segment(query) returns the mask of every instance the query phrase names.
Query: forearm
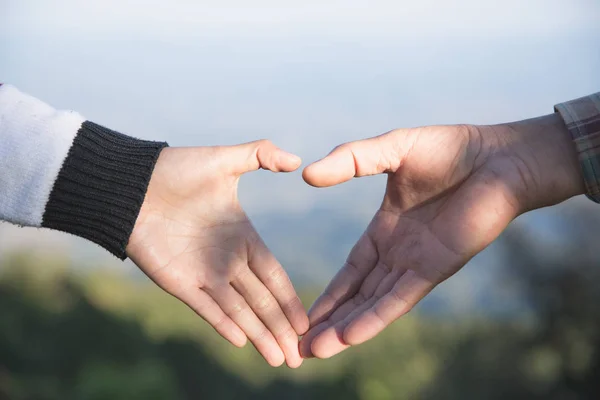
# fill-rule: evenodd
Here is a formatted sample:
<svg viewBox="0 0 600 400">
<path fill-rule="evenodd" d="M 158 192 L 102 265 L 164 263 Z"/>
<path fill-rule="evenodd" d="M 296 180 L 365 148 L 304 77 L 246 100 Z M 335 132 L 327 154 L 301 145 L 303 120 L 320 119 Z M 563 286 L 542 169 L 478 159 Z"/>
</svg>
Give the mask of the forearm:
<svg viewBox="0 0 600 400">
<path fill-rule="evenodd" d="M 89 121 L 73 111 L 59 111 L 9 85 L 2 85 L 0 92 L 0 219 L 20 225 L 51 228 L 80 236 L 99 244 L 120 258 L 125 258 L 125 248 L 141 206 L 155 162 L 161 150 L 166 144 L 135 139 L 104 128 Z"/>
<path fill-rule="evenodd" d="M 520 200 L 521 212 L 556 204 L 576 195 L 585 194 L 595 202 L 600 202 L 600 92 L 555 106 L 555 113 L 537 118 L 522 121 L 490 126 L 479 126 L 475 129 L 481 133 L 486 150 L 492 154 L 511 159 L 517 167 L 515 171 L 500 172 L 505 180 L 515 188 L 516 197 Z"/>
</svg>

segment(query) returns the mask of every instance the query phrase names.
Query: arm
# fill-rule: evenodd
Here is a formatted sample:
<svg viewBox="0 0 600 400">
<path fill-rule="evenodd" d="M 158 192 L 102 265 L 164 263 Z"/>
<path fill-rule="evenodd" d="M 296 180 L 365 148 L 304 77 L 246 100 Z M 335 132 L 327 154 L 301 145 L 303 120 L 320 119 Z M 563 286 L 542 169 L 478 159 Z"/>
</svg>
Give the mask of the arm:
<svg viewBox="0 0 600 400">
<path fill-rule="evenodd" d="M 394 321 L 409 311 L 436 286 L 456 273 L 475 255 L 491 243 L 515 217 L 530 210 L 555 204 L 584 192 L 598 200 L 598 178 L 595 174 L 600 157 L 595 146 L 600 143 L 600 95 L 595 95 L 557 106 L 558 113 L 524 121 L 490 126 L 438 126 L 396 130 L 377 137 L 341 145 L 324 158 L 304 169 L 304 178 L 309 184 L 320 187 L 335 185 L 353 178 L 383 173 L 388 175 L 387 187 L 382 204 L 365 232 L 351 251 L 345 264 L 309 311 L 310 329 L 301 342 L 301 354 L 306 357 L 329 357 L 372 338 Z"/>
<path fill-rule="evenodd" d="M 209 323 L 224 337 L 236 346 L 243 346 L 248 338 L 271 365 L 279 365 L 286 361 L 290 367 L 299 367 L 298 338 L 308 327 L 307 317 L 287 275 L 256 232 L 237 200 L 237 184 L 242 174 L 262 168 L 277 172 L 293 171 L 301 164 L 298 158 L 279 149 L 266 140 L 235 146 L 178 148 L 168 148 L 166 143 L 139 140 L 102 127 L 71 111 L 59 111 L 9 85 L 0 86 L 0 219 L 22 225 L 57 229 L 86 238 L 102 246 L 121 259 L 129 257 L 160 287 L 186 304 Z"/>
<path fill-rule="evenodd" d="M 2 85 L 0 89 L 0 211 L 0 219 L 24 226 L 43 227 L 60 230 L 80 236 L 99 244 L 121 259 L 126 258 L 125 249 L 144 198 L 151 175 L 161 150 L 166 147 L 166 143 L 138 140 L 110 130 L 86 120 L 80 114 L 70 111 L 59 111 L 9 85 Z"/>
</svg>

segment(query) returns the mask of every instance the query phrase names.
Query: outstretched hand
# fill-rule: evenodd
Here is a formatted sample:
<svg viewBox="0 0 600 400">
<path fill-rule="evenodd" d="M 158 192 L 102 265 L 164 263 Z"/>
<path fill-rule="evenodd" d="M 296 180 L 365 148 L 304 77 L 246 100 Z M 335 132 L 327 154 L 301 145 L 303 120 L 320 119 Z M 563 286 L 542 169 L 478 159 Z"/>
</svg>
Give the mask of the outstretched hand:
<svg viewBox="0 0 600 400">
<path fill-rule="evenodd" d="M 295 292 L 287 275 L 255 230 L 239 203 L 237 193 L 238 181 L 242 174 L 263 168 L 275 172 L 287 172 L 296 170 L 301 162 L 299 158 L 279 149 L 266 140 L 236 146 L 181 148 L 167 148 L 163 150 L 155 167 L 143 205 L 127 248 L 128 256 L 159 286 L 186 304 L 209 323 L 216 331 L 233 344 L 240 347 L 249 339 L 270 365 L 277 366 L 286 361 L 289 367 L 298 367 L 302 361 L 298 349 L 298 337 L 308 329 L 308 320 L 303 306 Z"/>
<path fill-rule="evenodd" d="M 362 343 L 372 338 L 394 321 L 409 311 L 437 285 L 457 272 L 477 253 L 490 244 L 515 217 L 526 210 L 556 203 L 582 191 L 581 178 L 577 179 L 577 159 L 560 117 L 550 116 L 537 120 L 529 130 L 526 123 L 492 127 L 444 126 L 398 130 L 373 138 L 341 145 L 323 159 L 307 167 L 303 175 L 307 183 L 319 187 L 333 186 L 355 177 L 388 173 L 387 187 L 382 204 L 370 224 L 349 255 L 347 261 L 309 311 L 310 330 L 302 339 L 300 346 L 302 356 L 325 358 L 335 355 L 350 346 Z M 558 185 L 566 179 L 571 181 L 571 185 Z"/>
</svg>

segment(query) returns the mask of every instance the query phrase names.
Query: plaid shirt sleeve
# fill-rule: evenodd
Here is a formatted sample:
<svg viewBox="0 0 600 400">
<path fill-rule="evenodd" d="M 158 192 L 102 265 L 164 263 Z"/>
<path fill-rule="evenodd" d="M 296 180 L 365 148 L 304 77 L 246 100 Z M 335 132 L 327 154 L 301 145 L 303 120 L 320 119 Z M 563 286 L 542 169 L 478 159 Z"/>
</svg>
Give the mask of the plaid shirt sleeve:
<svg viewBox="0 0 600 400">
<path fill-rule="evenodd" d="M 577 150 L 587 191 L 588 198 L 597 203 L 600 203 L 600 93 L 595 94 L 559 104 L 555 106 L 555 111 L 561 115 L 572 137 Z"/>
</svg>

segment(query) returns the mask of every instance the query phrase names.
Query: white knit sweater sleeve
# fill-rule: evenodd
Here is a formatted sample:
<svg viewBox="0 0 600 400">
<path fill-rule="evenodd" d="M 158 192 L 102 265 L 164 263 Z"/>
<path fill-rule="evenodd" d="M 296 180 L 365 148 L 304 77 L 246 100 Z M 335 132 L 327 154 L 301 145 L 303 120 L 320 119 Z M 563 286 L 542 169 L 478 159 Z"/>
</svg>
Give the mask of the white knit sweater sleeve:
<svg viewBox="0 0 600 400">
<path fill-rule="evenodd" d="M 0 88 L 0 219 L 21 225 L 32 226 L 41 226 L 44 210 L 54 184 L 69 150 L 78 131 L 85 119 L 77 113 L 70 111 L 58 111 L 41 101 L 21 92 L 13 86 L 4 84 Z"/>
</svg>

